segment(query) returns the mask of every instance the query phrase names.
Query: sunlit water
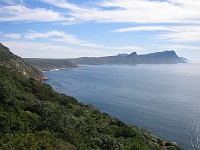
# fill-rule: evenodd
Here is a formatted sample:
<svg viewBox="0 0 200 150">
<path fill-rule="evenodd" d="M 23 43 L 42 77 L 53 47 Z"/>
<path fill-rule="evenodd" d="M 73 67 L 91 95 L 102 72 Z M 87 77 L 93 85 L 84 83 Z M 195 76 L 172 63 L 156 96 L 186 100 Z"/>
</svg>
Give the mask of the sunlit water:
<svg viewBox="0 0 200 150">
<path fill-rule="evenodd" d="M 57 71 L 53 71 L 45 72 L 45 75 L 50 79 L 47 81 L 56 91 L 73 96 L 85 104 L 91 103 L 102 111 L 109 113 L 110 115 L 118 118 L 127 123 L 136 125 L 143 128 L 147 129 L 155 134 L 160 138 L 165 140 L 174 141 L 181 145 L 186 150 L 200 150 L 200 64 L 177 64 L 175 65 L 124 65 L 102 66 L 87 66 L 74 69 L 68 69 Z"/>
</svg>

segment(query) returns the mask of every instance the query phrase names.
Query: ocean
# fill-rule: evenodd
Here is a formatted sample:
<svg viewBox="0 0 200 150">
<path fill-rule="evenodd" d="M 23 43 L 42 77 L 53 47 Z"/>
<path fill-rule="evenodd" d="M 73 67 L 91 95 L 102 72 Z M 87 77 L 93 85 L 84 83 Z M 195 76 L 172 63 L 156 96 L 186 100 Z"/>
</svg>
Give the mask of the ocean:
<svg viewBox="0 0 200 150">
<path fill-rule="evenodd" d="M 145 128 L 163 140 L 173 141 L 179 144 L 183 148 L 187 150 L 200 150 L 200 64 L 195 64 L 189 63 L 187 64 L 153 65 L 142 64 L 140 65 L 113 65 L 91 66 L 83 66 L 78 68 L 49 71 L 45 72 L 45 75 L 49 78 L 46 82 L 52 86 L 57 91 L 74 97 L 84 104 L 92 104 L 101 111 L 105 112 L 129 124 L 137 125 L 141 128 Z"/>
</svg>

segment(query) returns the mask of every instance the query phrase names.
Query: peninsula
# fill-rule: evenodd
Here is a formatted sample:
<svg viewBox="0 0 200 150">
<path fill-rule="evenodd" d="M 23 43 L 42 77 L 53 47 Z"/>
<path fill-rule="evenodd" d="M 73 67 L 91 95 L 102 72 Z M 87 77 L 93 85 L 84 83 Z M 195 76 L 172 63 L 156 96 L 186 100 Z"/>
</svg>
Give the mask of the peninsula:
<svg viewBox="0 0 200 150">
<path fill-rule="evenodd" d="M 167 64 L 186 63 L 187 61 L 188 60 L 182 57 L 178 57 L 175 51 L 162 51 L 164 52 L 159 52 L 141 55 L 137 55 L 136 51 L 130 54 L 119 54 L 115 56 L 95 57 L 85 57 L 69 59 L 53 59 L 33 58 L 24 58 L 25 62 L 26 62 L 31 65 L 32 65 L 38 69 L 43 71 L 56 69 L 65 68 L 74 68 L 79 66 L 80 65 L 96 65 L 115 64 L 119 64 L 117 65 L 126 64 L 132 65 L 137 64 Z"/>
</svg>

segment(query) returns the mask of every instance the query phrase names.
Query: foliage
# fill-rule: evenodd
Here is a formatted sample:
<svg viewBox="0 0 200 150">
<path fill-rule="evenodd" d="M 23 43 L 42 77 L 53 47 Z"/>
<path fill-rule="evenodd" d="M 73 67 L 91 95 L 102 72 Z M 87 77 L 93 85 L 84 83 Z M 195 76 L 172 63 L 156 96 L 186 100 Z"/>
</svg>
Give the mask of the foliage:
<svg viewBox="0 0 200 150">
<path fill-rule="evenodd" d="M 10 150 L 11 149 L 45 149 L 49 150 L 54 149 L 73 150 L 77 149 L 82 150 L 91 150 L 95 149 L 110 150 L 135 150 L 162 149 L 163 144 L 154 136 L 146 131 L 140 129 L 136 127 L 125 124 L 117 119 L 111 117 L 107 114 L 103 113 L 88 105 L 86 106 L 80 103 L 72 97 L 57 93 L 48 85 L 37 81 L 33 79 L 29 79 L 15 72 L 16 73 L 0 67 L 0 138 L 0 149 Z"/>
</svg>

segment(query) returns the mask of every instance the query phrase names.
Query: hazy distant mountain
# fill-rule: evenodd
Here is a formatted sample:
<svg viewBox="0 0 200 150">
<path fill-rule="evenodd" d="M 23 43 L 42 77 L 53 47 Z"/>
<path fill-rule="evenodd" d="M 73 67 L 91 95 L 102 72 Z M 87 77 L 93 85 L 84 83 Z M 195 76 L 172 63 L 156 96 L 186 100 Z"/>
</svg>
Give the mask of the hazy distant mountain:
<svg viewBox="0 0 200 150">
<path fill-rule="evenodd" d="M 116 56 L 97 57 L 84 57 L 80 58 L 70 59 L 73 63 L 78 64 L 96 65 L 107 64 L 172 64 L 181 63 L 185 63 L 187 62 L 176 55 L 175 51 L 162 51 L 164 52 L 149 53 L 151 54 L 137 55 L 136 51 L 130 54 L 119 54 Z"/>
<path fill-rule="evenodd" d="M 76 65 L 69 60 L 65 59 L 48 59 L 32 58 L 24 58 L 25 61 L 30 64 L 41 70 L 50 70 L 54 69 L 67 68 L 72 68 L 77 67 Z"/>
<path fill-rule="evenodd" d="M 187 58 L 181 57 L 180 58 L 185 62 L 189 62 L 189 60 Z"/>
</svg>

